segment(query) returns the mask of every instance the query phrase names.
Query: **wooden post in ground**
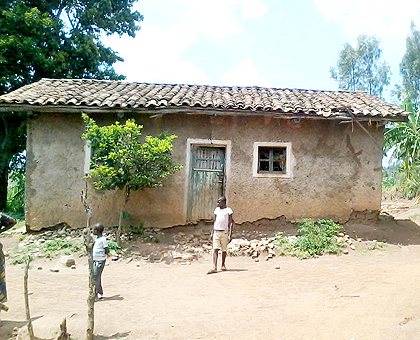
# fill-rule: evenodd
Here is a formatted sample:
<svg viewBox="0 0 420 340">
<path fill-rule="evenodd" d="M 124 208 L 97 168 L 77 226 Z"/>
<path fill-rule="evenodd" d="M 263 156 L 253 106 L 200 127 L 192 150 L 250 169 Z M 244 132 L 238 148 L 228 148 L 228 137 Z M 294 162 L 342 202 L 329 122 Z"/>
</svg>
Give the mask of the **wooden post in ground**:
<svg viewBox="0 0 420 340">
<path fill-rule="evenodd" d="M 29 303 L 28 282 L 28 272 L 31 260 L 31 258 L 29 257 L 26 264 L 24 271 L 24 298 L 25 302 L 26 318 L 27 323 L 28 321 L 27 327 L 29 336 L 31 340 L 34 340 L 34 335 L 33 328 L 30 315 Z"/>
<path fill-rule="evenodd" d="M 91 235 L 90 227 L 83 230 L 84 237 L 84 241 L 88 255 L 89 271 L 89 292 L 87 300 L 88 310 L 88 318 L 86 338 L 88 340 L 93 340 L 94 324 L 94 312 L 95 292 L 95 288 L 93 280 L 93 262 L 92 253 L 94 241 Z"/>
</svg>

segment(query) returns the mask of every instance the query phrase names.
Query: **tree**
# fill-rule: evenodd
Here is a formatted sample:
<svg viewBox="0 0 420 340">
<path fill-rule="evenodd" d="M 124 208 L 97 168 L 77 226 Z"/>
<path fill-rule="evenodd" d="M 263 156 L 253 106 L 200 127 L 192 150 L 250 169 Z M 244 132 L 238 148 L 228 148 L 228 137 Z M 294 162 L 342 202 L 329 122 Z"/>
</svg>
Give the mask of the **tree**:
<svg viewBox="0 0 420 340">
<path fill-rule="evenodd" d="M 345 43 L 342 50 L 340 52 L 336 67 L 330 67 L 331 78 L 339 82 L 339 88 L 345 90 L 362 90 L 381 98 L 384 87 L 388 86 L 390 81 L 390 66 L 384 61 L 380 61 L 382 51 L 379 47 L 379 40 L 374 36 L 360 35 L 357 39 L 357 45 L 354 49 L 349 43 Z"/>
<path fill-rule="evenodd" d="M 412 21 L 410 34 L 406 40 L 406 51 L 400 64 L 400 72 L 402 79 L 402 84 L 396 87 L 396 94 L 399 95 L 404 91 L 409 95 L 415 109 L 420 108 L 420 32 Z"/>
<path fill-rule="evenodd" d="M 111 190 L 118 189 L 124 191 L 124 200 L 121 205 L 117 238 L 118 243 L 120 243 L 121 224 L 127 202 L 131 191 L 162 186 L 162 180 L 183 167 L 173 165 L 170 158 L 173 147 L 172 141 L 178 136 L 162 133 L 155 137 L 151 136 L 146 136 L 143 143 L 140 142 L 142 125 L 138 125 L 131 119 L 127 120 L 124 125 L 117 122 L 111 125 L 99 127 L 94 120 L 85 114 L 82 115 L 85 125 L 85 132 L 81 139 L 89 140 L 92 149 L 91 164 L 91 173 L 86 177 L 93 178 L 95 190 Z"/>
<path fill-rule="evenodd" d="M 410 112 L 406 122 L 400 122 L 389 124 L 385 127 L 384 140 L 384 148 L 386 153 L 390 153 L 390 157 L 397 160 L 397 171 L 385 171 L 383 182 L 384 190 L 400 194 L 404 197 L 411 199 L 420 195 L 420 110 L 415 111 L 409 95 L 406 91 L 400 95 L 401 103 L 401 107 Z"/>
<path fill-rule="evenodd" d="M 100 40 L 101 35 L 126 34 L 133 37 L 139 28 L 138 23 L 143 20 L 143 16 L 132 8 L 136 0 L 105 0 L 101 1 L 81 0 L 7 0 L 0 2 L 0 94 L 6 93 L 26 84 L 31 83 L 45 77 L 52 78 L 85 78 L 108 79 L 125 79 L 114 71 L 113 64 L 117 61 L 122 61 L 115 51 L 103 45 Z M 25 114 L 1 114 L 0 131 L 0 210 L 6 209 L 8 168 L 13 155 L 25 149 Z"/>
</svg>

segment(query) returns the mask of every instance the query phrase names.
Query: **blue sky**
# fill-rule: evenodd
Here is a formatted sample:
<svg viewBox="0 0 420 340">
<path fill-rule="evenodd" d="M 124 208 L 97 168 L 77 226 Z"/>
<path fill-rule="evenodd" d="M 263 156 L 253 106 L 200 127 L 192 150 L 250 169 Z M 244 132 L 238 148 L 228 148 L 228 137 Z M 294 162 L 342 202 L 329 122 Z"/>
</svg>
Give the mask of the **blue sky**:
<svg viewBox="0 0 420 340">
<path fill-rule="evenodd" d="M 420 28 L 420 1 L 408 0 L 218 0 L 139 0 L 135 7 L 145 17 L 136 38 L 111 36 L 104 38 L 103 42 L 114 49 L 126 61 L 116 64 L 116 71 L 127 76 L 127 80 L 135 82 L 252 86 L 330 90 L 338 89 L 338 84 L 330 78 L 329 67 L 335 66 L 339 52 L 346 41 L 354 45 L 358 34 L 376 35 L 380 39 L 383 52 L 382 58 L 390 64 L 392 73 L 391 83 L 384 95 L 386 100 L 390 101 L 389 91 L 400 81 L 399 64 L 405 51 L 405 40 L 410 30 L 411 20 Z"/>
</svg>

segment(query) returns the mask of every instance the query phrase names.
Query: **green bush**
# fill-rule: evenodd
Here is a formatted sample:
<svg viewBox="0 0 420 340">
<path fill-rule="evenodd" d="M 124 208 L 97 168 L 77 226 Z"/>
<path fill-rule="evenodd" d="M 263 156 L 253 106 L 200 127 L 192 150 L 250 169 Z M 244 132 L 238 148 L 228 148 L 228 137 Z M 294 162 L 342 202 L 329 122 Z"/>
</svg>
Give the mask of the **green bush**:
<svg viewBox="0 0 420 340">
<path fill-rule="evenodd" d="M 276 245 L 278 255 L 288 255 L 295 256 L 302 259 L 317 256 L 326 253 L 331 253 L 335 254 L 340 253 L 345 244 L 337 240 L 337 234 L 342 230 L 342 226 L 331 220 L 323 219 L 314 221 L 309 219 L 304 219 L 299 225 L 297 230 L 299 235 L 298 237 L 292 238 L 284 237 L 282 233 L 276 234 L 276 238 L 275 247 Z"/>
</svg>

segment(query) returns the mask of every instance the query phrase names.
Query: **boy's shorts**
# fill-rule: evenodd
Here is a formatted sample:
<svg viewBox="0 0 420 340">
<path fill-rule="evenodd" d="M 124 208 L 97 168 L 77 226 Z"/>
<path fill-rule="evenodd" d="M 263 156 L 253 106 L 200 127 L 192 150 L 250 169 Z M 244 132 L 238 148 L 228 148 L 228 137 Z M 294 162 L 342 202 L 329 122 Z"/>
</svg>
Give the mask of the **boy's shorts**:
<svg viewBox="0 0 420 340">
<path fill-rule="evenodd" d="M 228 231 L 220 231 L 214 230 L 213 237 L 213 249 L 221 249 L 222 252 L 225 252 L 227 250 L 227 246 L 229 242 L 229 238 Z"/>
</svg>

